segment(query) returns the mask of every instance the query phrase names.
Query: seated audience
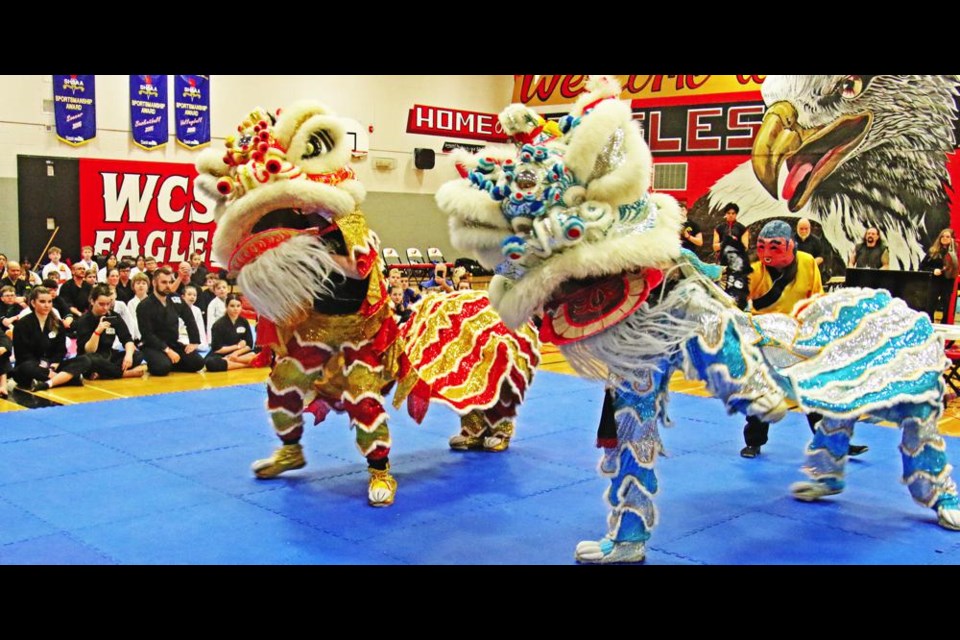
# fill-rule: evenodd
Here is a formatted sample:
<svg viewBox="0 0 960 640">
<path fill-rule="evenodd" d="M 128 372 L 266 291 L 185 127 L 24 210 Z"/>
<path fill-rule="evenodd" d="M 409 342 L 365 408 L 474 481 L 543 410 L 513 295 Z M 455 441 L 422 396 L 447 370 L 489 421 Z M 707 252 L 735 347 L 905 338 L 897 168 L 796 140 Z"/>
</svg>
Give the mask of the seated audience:
<svg viewBox="0 0 960 640">
<path fill-rule="evenodd" d="M 226 297 L 225 306 L 225 315 L 217 320 L 212 327 L 212 336 L 209 353 L 206 358 L 206 367 L 208 372 L 219 372 L 231 369 L 250 367 L 252 362 L 257 355 L 252 347 L 253 341 L 252 331 L 248 322 L 241 314 L 242 305 L 238 295 L 230 294 Z"/>
<path fill-rule="evenodd" d="M 111 379 L 143 376 L 147 368 L 143 361 L 142 354 L 136 350 L 134 342 L 126 323 L 112 308 L 115 298 L 109 284 L 98 284 L 91 290 L 90 301 L 90 308 L 77 322 L 76 331 L 79 350 L 88 356 L 91 364 L 88 375 L 89 379 L 102 378 Z M 122 351 L 114 348 L 115 340 L 120 343 Z"/>
<path fill-rule="evenodd" d="M 451 292 L 455 290 L 452 281 L 447 279 L 447 266 L 441 262 L 435 265 L 433 277 L 430 279 L 421 283 L 421 288 L 425 291 L 436 291 Z"/>
<path fill-rule="evenodd" d="M 196 303 L 198 295 L 196 285 L 189 284 L 184 287 L 184 292 L 182 298 L 185 304 L 189 306 L 201 335 L 201 340 L 197 351 L 202 355 L 206 353 L 209 349 L 209 344 L 206 338 L 205 326 L 201 312 Z M 189 344 L 189 338 L 185 323 L 179 322 L 179 341 L 184 344 Z"/>
<path fill-rule="evenodd" d="M 97 271 L 97 281 L 102 283 L 106 281 L 107 275 L 109 270 L 119 266 L 119 262 L 116 255 L 111 252 L 105 257 L 105 265 Z"/>
<path fill-rule="evenodd" d="M 67 360 L 66 331 L 53 312 L 53 295 L 43 286 L 32 288 L 28 300 L 31 312 L 19 320 L 14 331 L 13 346 L 16 365 L 13 371 L 13 377 L 21 387 L 28 387 L 33 391 L 40 391 L 70 383 L 81 384 L 81 375 L 88 371 L 91 365 L 89 359 L 83 355 Z"/>
<path fill-rule="evenodd" d="M 398 324 L 402 324 L 403 322 L 407 321 L 412 313 L 412 310 L 408 309 L 404 301 L 404 292 L 400 286 L 392 286 L 389 291 L 390 305 L 395 318 Z"/>
<path fill-rule="evenodd" d="M 57 280 L 58 284 L 64 283 L 70 279 L 71 275 L 71 271 L 69 267 L 60 261 L 62 253 L 59 247 L 51 246 L 48 251 L 48 262 L 43 268 L 40 275 L 43 279 L 52 278 Z"/>
<path fill-rule="evenodd" d="M 137 308 L 140 303 L 147 298 L 150 289 L 148 276 L 144 273 L 138 273 L 131 278 L 134 295 L 127 303 L 127 307 L 134 321 L 134 326 L 131 333 L 135 341 L 139 343 L 141 339 L 140 333 L 137 322 Z"/>
<path fill-rule="evenodd" d="M 225 280 L 218 280 L 214 288 L 214 292 L 215 296 L 207 306 L 206 321 L 207 325 L 206 330 L 208 342 L 212 343 L 212 330 L 213 324 L 225 314 L 225 301 L 230 289 L 228 282 Z"/>
<path fill-rule="evenodd" d="M 172 271 L 167 266 L 154 271 L 153 292 L 136 306 L 137 323 L 141 336 L 143 355 L 151 375 L 166 376 L 172 370 L 188 372 L 196 372 L 203 368 L 204 364 L 203 358 L 196 352 L 200 342 L 200 334 L 192 313 L 179 297 L 170 293 L 174 279 Z M 185 345 L 179 342 L 178 318 L 183 320 L 187 328 L 190 343 Z"/>
</svg>

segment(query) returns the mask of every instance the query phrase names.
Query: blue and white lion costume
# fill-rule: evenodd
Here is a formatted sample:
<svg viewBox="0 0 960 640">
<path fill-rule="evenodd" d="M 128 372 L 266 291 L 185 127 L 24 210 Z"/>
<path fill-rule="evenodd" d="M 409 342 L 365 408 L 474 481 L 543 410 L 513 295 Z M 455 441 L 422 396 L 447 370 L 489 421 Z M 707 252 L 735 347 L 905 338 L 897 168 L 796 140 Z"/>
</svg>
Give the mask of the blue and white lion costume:
<svg viewBox="0 0 960 640">
<path fill-rule="evenodd" d="M 662 448 L 658 425 L 667 423 L 668 382 L 674 370 L 705 381 L 710 392 L 724 401 L 728 410 L 772 421 L 783 418 L 789 397 L 804 411 L 824 415 L 807 450 L 806 474 L 811 478 L 790 487 L 797 499 L 812 500 L 843 491 L 847 452 L 855 421 L 865 416 L 898 423 L 902 430 L 903 479 L 915 501 L 936 511 L 941 527 L 960 530 L 960 503 L 937 424 L 943 409 L 943 347 L 927 318 L 881 290 L 845 289 L 799 303 L 792 313 L 751 316 L 739 310 L 714 282 L 719 274 L 679 247 L 680 210 L 670 195 L 649 193 L 652 158 L 614 79 L 591 78 L 589 89 L 557 126 L 519 104 L 507 108 L 499 119 L 517 147 L 488 148 L 481 157 L 460 156 L 461 178 L 444 184 L 436 195 L 439 206 L 449 215 L 452 243 L 496 271 L 490 289 L 491 301 L 508 325 L 516 327 L 538 315 L 542 320 L 541 337 L 556 343 L 574 368 L 584 376 L 605 380 L 613 393 L 616 434 L 597 439 L 603 450 L 600 472 L 612 482 L 604 497 L 610 508 L 606 535 L 598 541 L 580 542 L 575 559 L 588 563 L 637 562 L 645 558 L 645 544 L 657 522 L 655 461 Z"/>
</svg>

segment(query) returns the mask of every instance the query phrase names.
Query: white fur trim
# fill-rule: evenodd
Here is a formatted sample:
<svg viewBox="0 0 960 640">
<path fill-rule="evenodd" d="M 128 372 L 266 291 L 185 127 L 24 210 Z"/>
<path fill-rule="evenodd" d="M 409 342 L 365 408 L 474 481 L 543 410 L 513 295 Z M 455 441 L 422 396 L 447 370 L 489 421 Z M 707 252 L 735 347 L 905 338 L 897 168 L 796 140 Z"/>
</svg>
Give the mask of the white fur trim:
<svg viewBox="0 0 960 640">
<path fill-rule="evenodd" d="M 609 275 L 644 267 L 664 268 L 677 260 L 680 254 L 679 232 L 680 226 L 679 207 L 668 207 L 659 213 L 656 227 L 641 234 L 631 234 L 601 242 L 577 245 L 531 269 L 507 291 L 498 294 L 496 305 L 498 311 L 507 325 L 514 329 L 531 317 L 544 303 L 551 299 L 557 288 L 567 280 Z M 495 296 L 491 293 L 492 302 Z"/>
<path fill-rule="evenodd" d="M 434 198 L 441 210 L 466 222 L 474 222 L 485 226 L 503 230 L 505 234 L 510 232 L 510 226 L 504 217 L 499 203 L 491 198 L 489 193 L 473 187 L 466 179 L 457 179 L 441 185 Z"/>
<path fill-rule="evenodd" d="M 350 193 L 357 205 L 360 206 L 365 201 L 366 193 L 367 193 L 364 185 L 360 182 L 356 180 L 346 180 L 337 185 L 340 188 L 345 190 Z"/>
<path fill-rule="evenodd" d="M 570 141 L 564 160 L 566 165 L 587 188 L 588 199 L 605 201 L 617 205 L 636 201 L 648 190 L 652 158 L 636 124 L 632 121 L 629 108 L 624 102 L 606 101 L 596 106 L 581 122 L 570 136 Z M 618 128 L 623 130 L 623 148 L 624 162 L 610 173 L 590 181 L 598 157 Z"/>
<path fill-rule="evenodd" d="M 502 110 L 498 117 L 498 119 L 504 132 L 511 136 L 521 133 L 531 133 L 539 124 L 540 119 L 536 112 L 522 104 L 514 103 Z"/>
<path fill-rule="evenodd" d="M 196 161 L 195 166 L 199 174 L 208 174 L 219 177 L 225 175 L 229 172 L 230 167 L 223 162 L 224 153 L 222 149 L 206 148 L 201 152 Z"/>
<path fill-rule="evenodd" d="M 318 236 L 303 235 L 292 238 L 260 256 L 253 262 L 242 268 L 237 279 L 239 285 L 257 312 L 281 325 L 288 324 L 312 308 L 314 296 L 332 296 L 331 277 L 335 274 L 344 277 L 341 269 L 333 259 L 325 243 Z"/>
<path fill-rule="evenodd" d="M 251 233 L 252 228 L 261 217 L 271 211 L 283 208 L 297 208 L 307 212 L 326 212 L 336 217 L 350 213 L 357 208 L 357 204 L 347 191 L 325 184 L 302 179 L 278 181 L 258 188 L 230 204 L 218 223 L 213 242 L 213 258 L 222 264 L 227 264 L 231 254 L 238 244 Z"/>
<path fill-rule="evenodd" d="M 600 75 L 595 76 L 590 76 L 587 81 L 586 86 L 587 91 L 578 98 L 571 110 L 572 115 L 581 115 L 585 106 L 601 98 L 619 98 L 622 92 L 622 86 L 619 80 L 615 76 Z"/>
<path fill-rule="evenodd" d="M 273 129 L 274 136 L 284 147 L 288 149 L 293 136 L 306 120 L 315 115 L 335 115 L 326 105 L 317 101 L 304 100 L 296 102 L 282 110 Z"/>
</svg>

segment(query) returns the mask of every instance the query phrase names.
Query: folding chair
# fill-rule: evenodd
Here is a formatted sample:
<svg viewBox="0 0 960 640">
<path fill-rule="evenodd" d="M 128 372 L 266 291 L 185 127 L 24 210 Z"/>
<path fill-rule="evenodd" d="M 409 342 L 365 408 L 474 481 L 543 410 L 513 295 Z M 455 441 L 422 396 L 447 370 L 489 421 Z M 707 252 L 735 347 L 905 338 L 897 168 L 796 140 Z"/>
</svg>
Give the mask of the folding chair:
<svg viewBox="0 0 960 640">
<path fill-rule="evenodd" d="M 394 265 L 401 264 L 400 256 L 397 250 L 391 247 L 384 247 L 382 250 L 382 254 L 386 267 L 388 268 Z"/>
<path fill-rule="evenodd" d="M 412 247 L 406 249 L 406 254 L 408 263 L 413 264 L 425 264 L 422 253 L 418 248 Z"/>
<path fill-rule="evenodd" d="M 427 256 L 429 261 L 435 264 L 438 263 L 447 263 L 440 249 L 436 247 L 428 247 L 427 252 Z"/>
</svg>

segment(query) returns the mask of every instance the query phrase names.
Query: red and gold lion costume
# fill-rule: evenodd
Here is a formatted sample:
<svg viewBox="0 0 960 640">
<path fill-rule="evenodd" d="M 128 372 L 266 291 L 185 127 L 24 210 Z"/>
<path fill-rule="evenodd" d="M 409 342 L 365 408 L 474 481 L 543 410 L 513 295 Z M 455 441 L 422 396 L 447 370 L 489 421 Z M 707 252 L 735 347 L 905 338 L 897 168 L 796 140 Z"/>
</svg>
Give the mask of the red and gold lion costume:
<svg viewBox="0 0 960 640">
<path fill-rule="evenodd" d="M 219 198 L 212 256 L 236 275 L 238 285 L 258 313 L 257 343 L 276 355 L 267 388 L 269 414 L 282 446 L 269 458 L 255 461 L 252 469 L 261 479 L 306 466 L 301 444 L 305 411 L 321 422 L 329 411 L 346 412 L 356 433 L 357 444 L 369 467 L 368 503 L 376 507 L 393 503 L 397 485 L 388 465 L 391 440 L 383 397 L 396 382 L 395 407 L 407 400 L 409 414 L 419 423 L 432 399 L 448 405 L 461 416 L 461 432 L 449 442 L 454 449 L 505 450 L 513 433 L 513 419 L 539 361 L 539 344 L 534 330 L 526 325 L 515 331 L 506 328 L 481 290 L 428 295 L 401 329 L 391 311 L 381 264 L 379 242 L 360 209 L 366 193 L 350 166 L 343 122 L 322 105 L 310 101 L 273 114 L 257 108 L 238 126 L 238 135 L 226 139 L 226 153 L 207 151 L 198 162 L 197 185 Z"/>
</svg>

